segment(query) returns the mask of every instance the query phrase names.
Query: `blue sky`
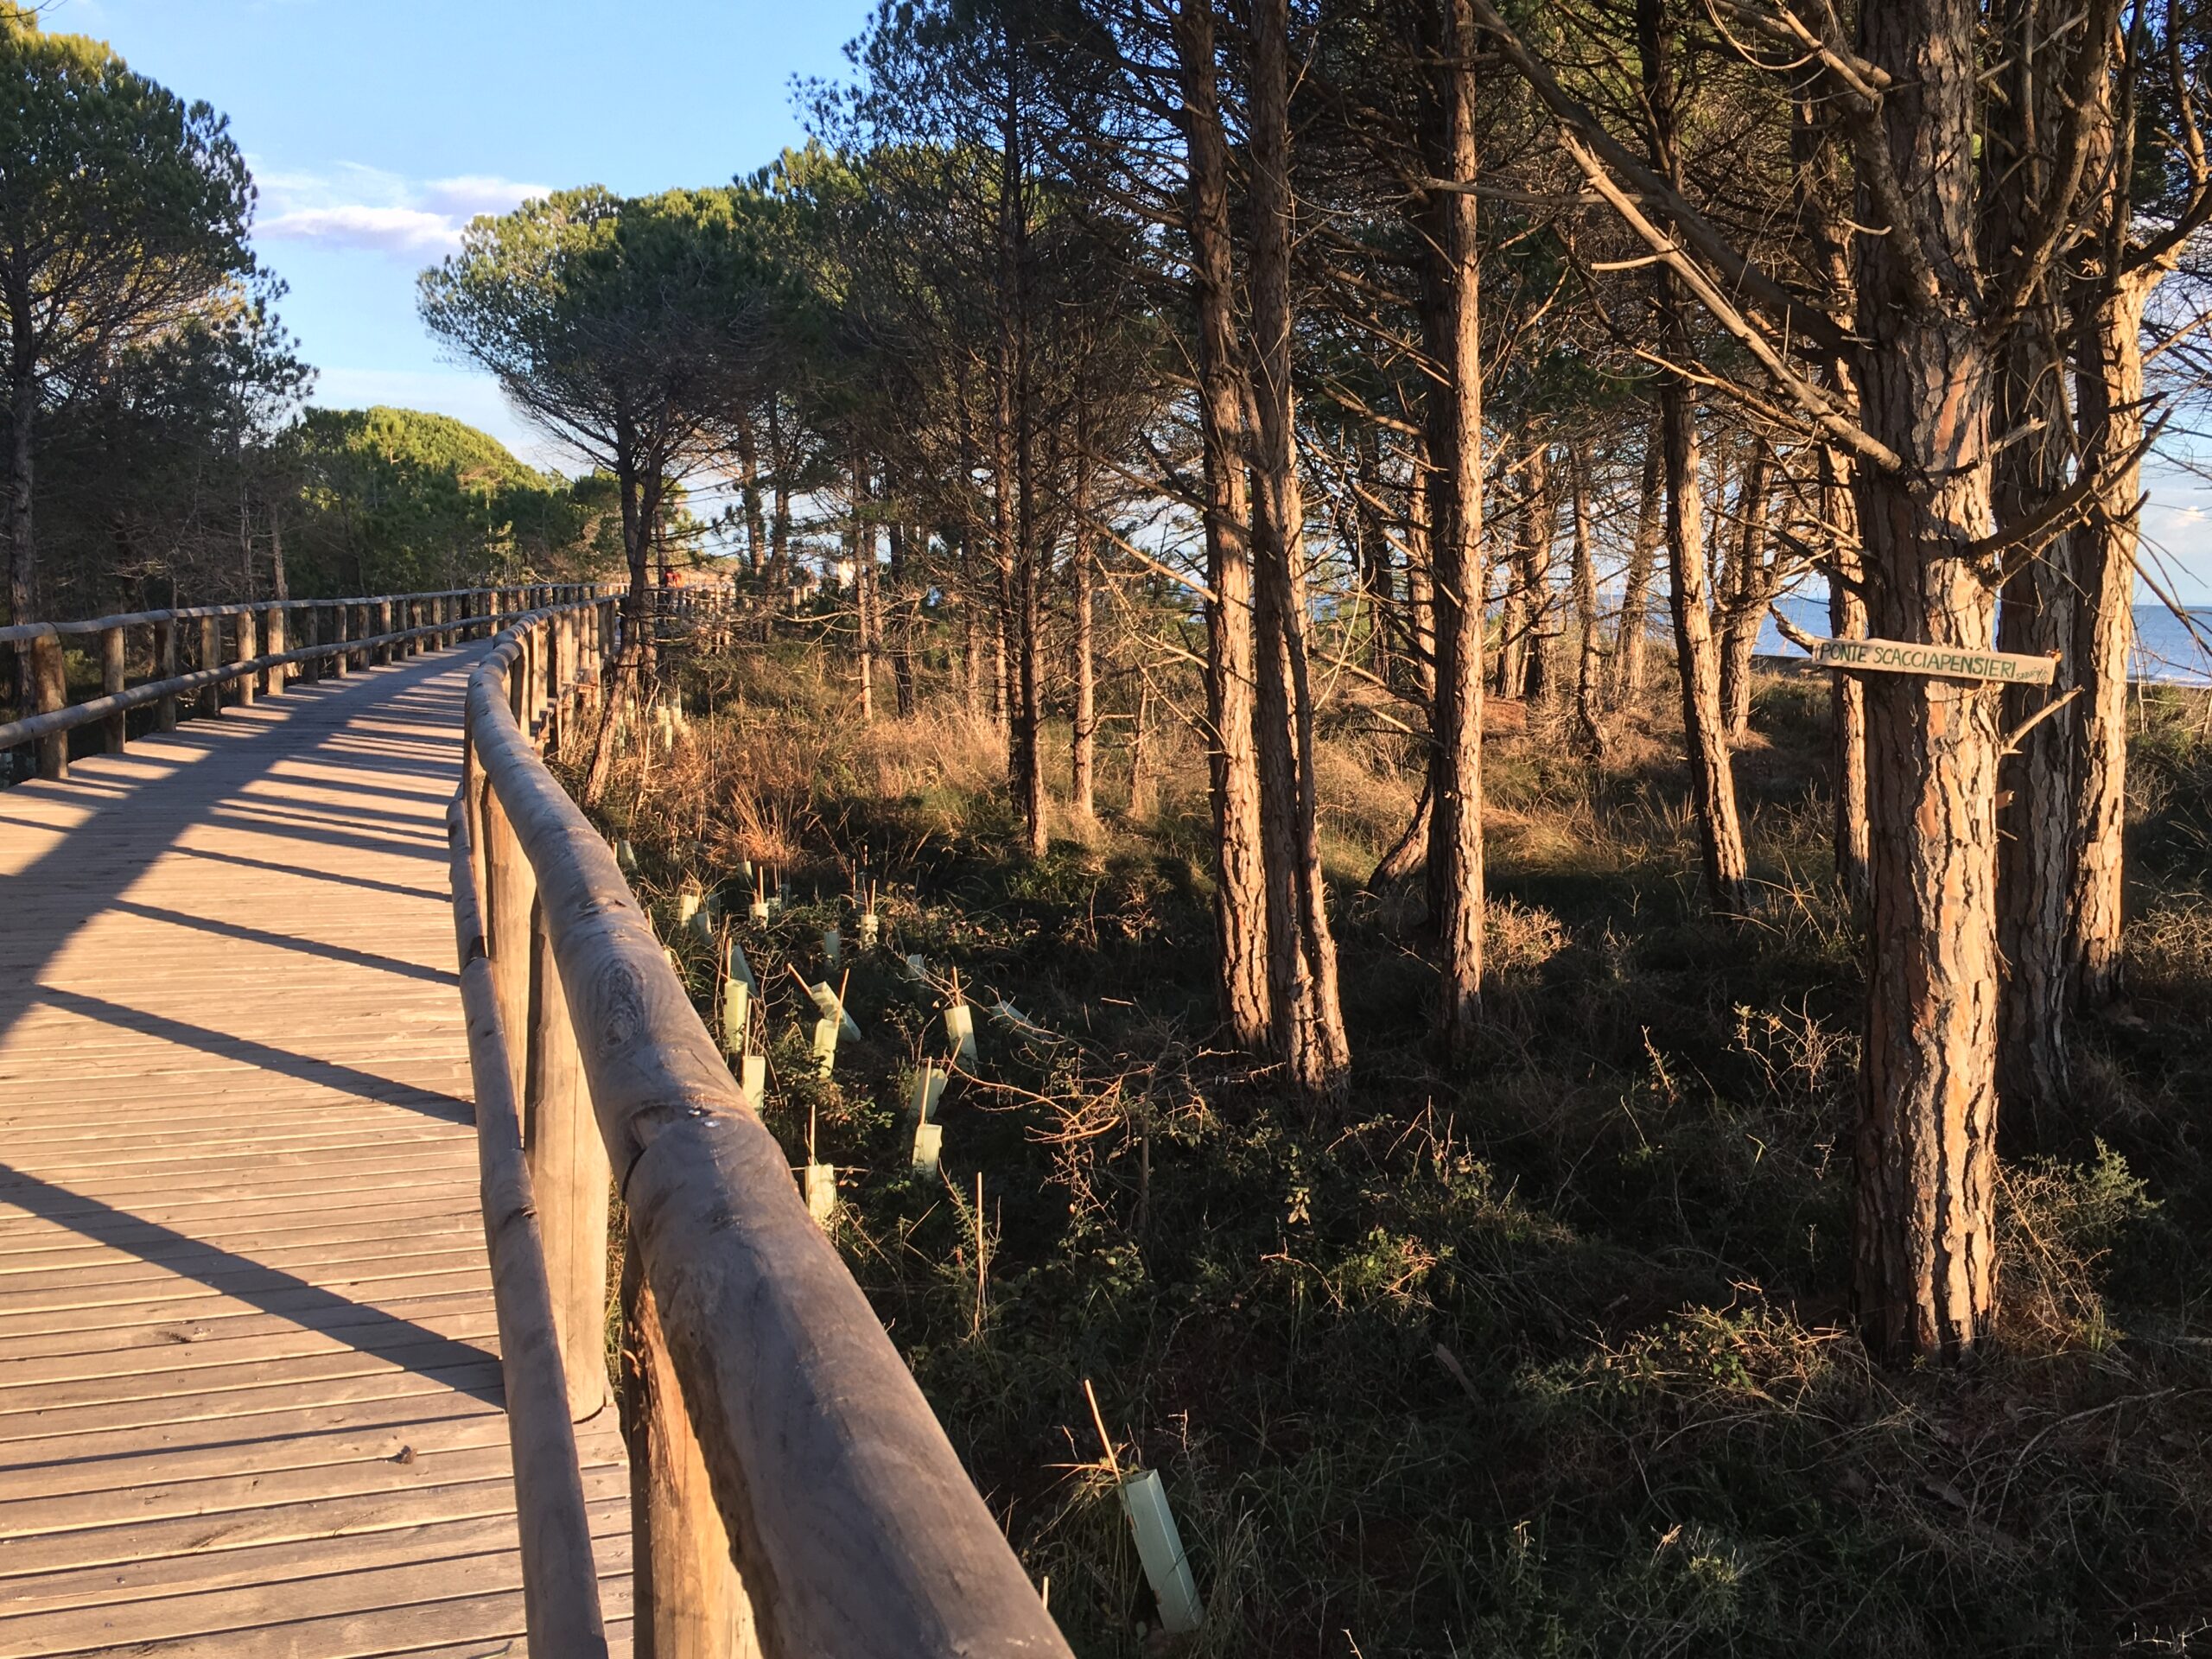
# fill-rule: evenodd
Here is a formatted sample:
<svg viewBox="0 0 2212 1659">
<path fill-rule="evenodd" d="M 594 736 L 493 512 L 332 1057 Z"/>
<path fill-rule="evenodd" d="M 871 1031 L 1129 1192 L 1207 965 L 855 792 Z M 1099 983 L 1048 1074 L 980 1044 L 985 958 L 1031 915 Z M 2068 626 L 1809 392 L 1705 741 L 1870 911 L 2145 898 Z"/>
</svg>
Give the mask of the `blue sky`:
<svg viewBox="0 0 2212 1659">
<path fill-rule="evenodd" d="M 445 412 L 494 433 L 530 460 L 575 467 L 513 416 L 488 379 L 444 362 L 414 314 L 415 273 L 455 246 L 458 228 L 477 212 L 499 212 L 542 190 L 596 182 L 624 194 L 718 183 L 764 164 L 804 134 L 791 94 L 793 76 L 836 76 L 845 67 L 841 51 L 872 9 L 864 0 L 48 0 L 44 27 L 104 38 L 137 69 L 226 113 L 260 187 L 257 250 L 292 289 L 280 310 L 321 376 L 314 401 L 334 407 L 392 404 Z"/>
<path fill-rule="evenodd" d="M 48 0 L 46 27 L 104 37 L 137 68 L 227 113 L 262 189 L 257 244 L 264 260 L 292 286 L 282 312 L 321 374 L 315 401 L 334 407 L 393 404 L 446 412 L 493 432 L 537 463 L 575 466 L 515 418 L 488 379 L 444 362 L 414 315 L 415 272 L 454 246 L 459 228 L 474 213 L 503 211 L 535 191 L 597 181 L 624 194 L 719 182 L 763 164 L 804 134 L 791 94 L 792 77 L 837 76 L 845 67 L 841 50 L 872 9 L 865 0 Z M 2153 465 L 2145 523 L 2146 545 L 2183 603 L 2212 604 L 2212 483 Z"/>
</svg>

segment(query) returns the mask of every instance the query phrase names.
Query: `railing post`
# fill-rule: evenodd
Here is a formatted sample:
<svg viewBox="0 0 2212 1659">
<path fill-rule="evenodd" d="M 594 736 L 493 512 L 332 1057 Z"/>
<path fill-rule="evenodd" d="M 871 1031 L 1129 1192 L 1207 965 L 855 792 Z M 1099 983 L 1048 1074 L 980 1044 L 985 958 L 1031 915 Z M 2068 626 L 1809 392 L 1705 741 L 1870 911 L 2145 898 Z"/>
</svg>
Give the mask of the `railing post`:
<svg viewBox="0 0 2212 1659">
<path fill-rule="evenodd" d="M 219 666 L 219 617 L 211 613 L 199 618 L 199 668 L 203 671 Z M 219 715 L 221 707 L 220 682 L 211 682 L 201 688 L 199 696 L 199 714 L 213 719 Z"/>
<path fill-rule="evenodd" d="M 249 607 L 239 611 L 235 619 L 237 659 L 240 663 L 249 660 L 257 654 L 256 641 L 256 627 L 253 610 Z M 256 700 L 255 674 L 245 673 L 236 677 L 237 699 L 240 706 L 251 706 Z"/>
<path fill-rule="evenodd" d="M 67 701 L 66 658 L 60 635 L 49 633 L 35 637 L 30 644 L 31 672 L 34 683 L 34 714 L 56 713 L 65 707 Z M 67 778 L 69 735 L 62 730 L 37 740 L 37 769 L 40 779 L 59 782 Z"/>
<path fill-rule="evenodd" d="M 604 1325 L 610 1166 L 585 1084 L 573 1027 L 542 906 L 531 906 L 524 1145 L 538 1211 L 556 1325 L 560 1337 L 572 1419 L 581 1421 L 599 1411 L 607 1400 Z"/>
<path fill-rule="evenodd" d="M 531 868 L 498 798 L 487 783 L 483 790 L 480 816 L 485 874 L 486 955 L 490 957 L 503 1025 L 511 1033 L 526 1032 L 531 998 L 531 921 L 535 885 Z M 508 1059 L 517 1099 L 523 1099 L 526 1079 L 526 1050 L 522 1043 L 510 1040 Z"/>
<path fill-rule="evenodd" d="M 564 740 L 575 721 L 580 706 L 580 635 L 576 612 L 564 609 L 557 620 L 557 644 L 555 677 L 556 699 Z"/>
<path fill-rule="evenodd" d="M 556 614 L 548 620 L 542 630 L 544 642 L 542 691 L 544 697 L 550 746 L 557 746 L 564 732 L 563 688 L 564 618 Z"/>
<path fill-rule="evenodd" d="M 344 646 L 348 639 L 348 607 L 341 603 L 331 607 L 332 633 L 328 643 Z M 340 649 L 331 655 L 327 661 L 327 671 L 332 677 L 341 678 L 346 675 L 350 664 L 350 651 Z"/>
<path fill-rule="evenodd" d="M 264 650 L 270 654 L 280 654 L 286 651 L 289 632 L 286 610 L 282 604 L 271 602 L 267 611 L 267 622 L 264 632 Z M 264 671 L 264 690 L 265 695 L 281 695 L 284 690 L 289 665 L 277 664 Z"/>
<path fill-rule="evenodd" d="M 702 1453 L 686 1413 L 633 1230 L 626 1249 L 621 1287 L 621 1424 L 630 1464 L 633 1590 L 633 1637 L 638 1652 L 652 1659 L 755 1659 L 760 1650 L 750 1603 L 733 1562 L 727 1530 L 714 1500 Z"/>
<path fill-rule="evenodd" d="M 124 690 L 126 678 L 124 629 L 120 624 L 101 630 L 102 696 L 118 696 Z M 118 710 L 102 718 L 103 751 L 118 754 L 125 751 L 127 737 L 127 711 Z"/>
<path fill-rule="evenodd" d="M 179 672 L 179 644 L 177 625 L 173 620 L 155 622 L 153 636 L 154 672 L 158 679 L 174 678 Z M 179 721 L 179 702 L 175 692 L 159 697 L 155 706 L 154 729 L 162 732 L 174 731 Z"/>
<path fill-rule="evenodd" d="M 388 599 L 378 601 L 376 632 L 379 636 L 389 636 L 393 631 L 393 609 L 391 601 Z M 390 665 L 394 659 L 394 646 L 387 639 L 375 649 L 375 661 L 378 665 Z"/>
</svg>

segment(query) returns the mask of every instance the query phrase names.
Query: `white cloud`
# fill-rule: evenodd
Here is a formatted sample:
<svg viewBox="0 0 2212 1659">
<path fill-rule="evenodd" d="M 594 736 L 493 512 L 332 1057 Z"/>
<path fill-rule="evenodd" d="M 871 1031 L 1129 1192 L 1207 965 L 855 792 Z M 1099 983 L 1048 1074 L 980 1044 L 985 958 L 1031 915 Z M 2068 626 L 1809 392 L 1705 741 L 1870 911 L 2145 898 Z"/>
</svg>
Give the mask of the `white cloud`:
<svg viewBox="0 0 2212 1659">
<path fill-rule="evenodd" d="M 378 250 L 410 254 L 450 251 L 460 244 L 459 227 L 450 216 L 416 208 L 358 204 L 323 208 L 299 209 L 262 222 L 259 233 L 270 238 L 311 241 L 334 246 Z"/>
<path fill-rule="evenodd" d="M 519 182 L 494 176 L 473 175 L 429 181 L 423 189 L 423 200 L 433 208 L 467 218 L 483 213 L 501 213 L 511 210 L 524 200 L 551 194 L 550 187 Z"/>
<path fill-rule="evenodd" d="M 308 242 L 330 247 L 381 251 L 410 259 L 457 249 L 464 226 L 477 214 L 505 213 L 530 197 L 547 194 L 544 187 L 480 174 L 423 181 L 361 163 L 342 163 L 329 174 L 265 171 L 257 174 L 263 210 L 257 232 L 266 240 Z"/>
</svg>

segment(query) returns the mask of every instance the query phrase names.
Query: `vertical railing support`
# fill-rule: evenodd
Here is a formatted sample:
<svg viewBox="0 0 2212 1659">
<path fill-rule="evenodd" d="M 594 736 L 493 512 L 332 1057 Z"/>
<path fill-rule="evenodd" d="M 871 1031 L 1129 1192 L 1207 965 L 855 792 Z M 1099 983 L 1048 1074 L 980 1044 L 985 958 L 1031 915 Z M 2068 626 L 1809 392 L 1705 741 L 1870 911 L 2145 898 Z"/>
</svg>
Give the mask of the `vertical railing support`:
<svg viewBox="0 0 2212 1659">
<path fill-rule="evenodd" d="M 531 906 L 524 1142 L 539 1217 L 556 1327 L 559 1332 L 572 1417 L 580 1421 L 600 1411 L 607 1399 L 604 1328 L 610 1170 L 605 1147 L 590 1104 L 569 1012 L 541 906 Z"/>
<path fill-rule="evenodd" d="M 498 798 L 486 787 L 480 810 L 485 870 L 486 938 L 503 1024 L 508 1031 L 519 1033 L 527 1030 L 531 996 L 531 914 L 535 879 Z M 527 1052 L 522 1043 L 511 1043 L 509 1059 L 515 1098 L 525 1098 Z"/>
<path fill-rule="evenodd" d="M 386 598 L 378 603 L 376 634 L 386 637 L 393 632 L 393 608 L 391 601 Z M 376 648 L 374 661 L 378 665 L 390 665 L 394 659 L 394 647 L 388 640 Z"/>
<path fill-rule="evenodd" d="M 174 678 L 180 671 L 178 625 L 173 620 L 156 621 L 153 626 L 154 673 L 162 679 Z M 154 729 L 162 732 L 175 731 L 179 719 L 179 699 L 174 692 L 163 695 L 155 704 Z"/>
<path fill-rule="evenodd" d="M 732 1560 L 727 1529 L 713 1498 L 702 1453 L 688 1417 L 633 1233 L 626 1249 L 621 1289 L 621 1422 L 630 1462 L 634 1637 L 638 1652 L 655 1659 L 754 1659 L 760 1651 L 750 1604 Z"/>
<path fill-rule="evenodd" d="M 35 715 L 58 712 L 67 704 L 66 658 L 60 637 L 52 633 L 38 636 L 30 644 L 30 659 Z M 40 778 L 52 782 L 66 779 L 68 771 L 68 733 L 57 732 L 37 740 L 37 771 Z"/>
<path fill-rule="evenodd" d="M 210 613 L 199 619 L 199 668 L 203 671 L 218 666 L 220 660 L 219 618 Z M 212 718 L 219 715 L 221 705 L 219 683 L 211 682 L 202 688 L 199 695 L 199 713 L 203 716 Z"/>
<path fill-rule="evenodd" d="M 250 608 L 239 610 L 235 619 L 237 661 L 244 663 L 257 654 L 254 612 Z M 256 700 L 255 675 L 249 673 L 238 675 L 235 682 L 238 702 L 242 706 L 251 706 Z"/>
<path fill-rule="evenodd" d="M 126 678 L 124 629 L 120 624 L 102 629 L 100 638 L 103 696 L 118 696 L 124 690 Z M 104 717 L 101 722 L 103 750 L 110 754 L 124 753 L 127 738 L 127 711 L 118 710 Z"/>
<path fill-rule="evenodd" d="M 270 654 L 280 654 L 286 651 L 288 639 L 288 613 L 282 604 L 272 603 L 267 609 L 264 635 L 264 651 Z M 289 670 L 286 664 L 276 664 L 264 671 L 264 690 L 265 695 L 283 695 Z"/>
</svg>

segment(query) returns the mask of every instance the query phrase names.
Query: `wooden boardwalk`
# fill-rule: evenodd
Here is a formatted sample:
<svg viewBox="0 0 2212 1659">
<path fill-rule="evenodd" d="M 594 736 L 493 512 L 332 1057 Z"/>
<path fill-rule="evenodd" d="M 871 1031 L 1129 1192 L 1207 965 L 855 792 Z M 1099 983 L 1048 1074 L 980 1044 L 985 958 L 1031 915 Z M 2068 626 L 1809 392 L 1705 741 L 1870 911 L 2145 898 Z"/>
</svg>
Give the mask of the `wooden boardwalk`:
<svg viewBox="0 0 2212 1659">
<path fill-rule="evenodd" d="M 0 1656 L 109 1653 L 224 1656 L 520 1655 L 524 1649 L 512 1489 L 447 887 L 442 816 L 455 784 L 463 670 L 474 651 L 433 654 L 260 702 L 73 766 L 70 781 L 0 791 Z M 626 1478 L 611 1407 L 579 1429 L 610 1636 L 628 1650 Z"/>
</svg>

